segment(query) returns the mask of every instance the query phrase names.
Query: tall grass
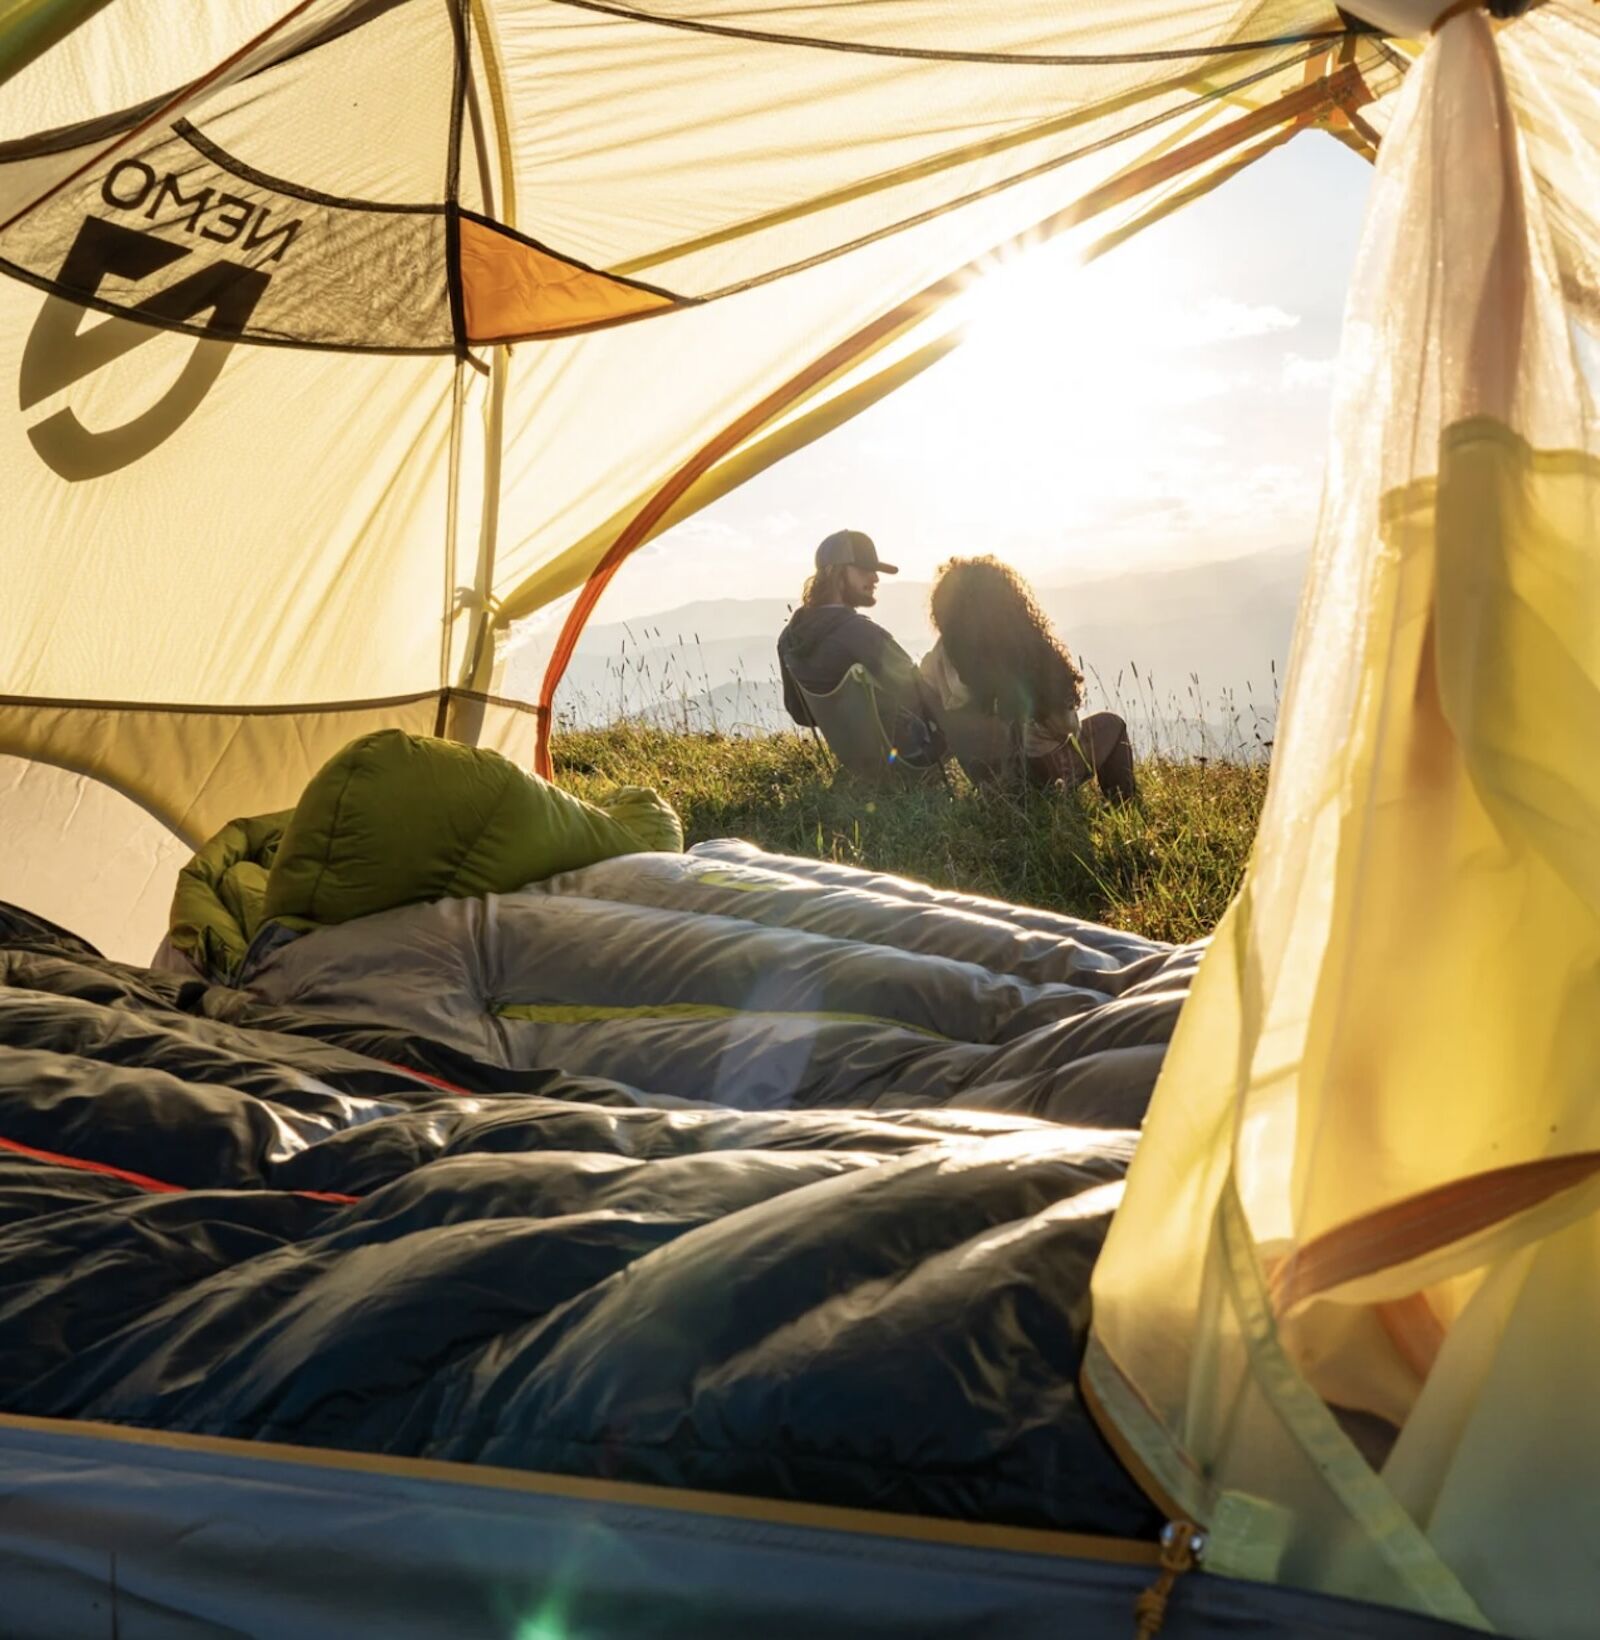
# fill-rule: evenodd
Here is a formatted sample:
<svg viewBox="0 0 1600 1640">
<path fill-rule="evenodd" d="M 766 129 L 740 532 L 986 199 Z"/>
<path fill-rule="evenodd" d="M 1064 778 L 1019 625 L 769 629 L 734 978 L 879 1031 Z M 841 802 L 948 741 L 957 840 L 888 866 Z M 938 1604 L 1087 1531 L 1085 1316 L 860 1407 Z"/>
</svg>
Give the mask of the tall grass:
<svg viewBox="0 0 1600 1640">
<path fill-rule="evenodd" d="M 1276 725 L 1279 679 L 1274 665 L 1263 690 L 1210 697 L 1194 675 L 1174 691 L 1131 662 L 1108 679 L 1089 666 L 1086 710 L 1113 709 L 1129 723 L 1139 761 L 1140 804 L 1123 810 L 1104 802 L 1093 787 L 1070 793 L 972 787 L 951 763 L 946 784 L 888 791 L 866 787 L 843 772 L 823 745 L 809 734 L 766 731 L 778 680 L 730 674 L 722 710 L 699 636 L 668 643 L 659 628 L 630 626 L 597 694 L 572 691 L 562 701 L 553 748 L 557 779 L 591 798 L 620 782 L 653 786 L 678 807 L 690 843 L 732 834 L 774 851 L 805 855 L 918 878 L 942 886 L 1056 910 L 1168 940 L 1185 941 L 1210 933 L 1236 889 L 1255 833 Z"/>
<path fill-rule="evenodd" d="M 574 684 L 564 689 L 557 715 L 557 726 L 594 728 L 611 722 L 633 722 L 686 734 L 707 731 L 720 734 L 757 735 L 769 733 L 780 710 L 781 690 L 775 662 L 752 675 L 741 663 L 714 677 L 699 633 L 677 634 L 667 640 L 659 626 L 622 622 L 618 652 L 605 663 L 604 680 L 588 688 Z"/>
<path fill-rule="evenodd" d="M 619 782 L 655 786 L 679 809 L 690 843 L 719 836 L 740 836 L 772 851 L 805 855 L 911 876 L 942 886 L 1057 910 L 1177 942 L 1209 933 L 1234 892 L 1250 847 L 1267 778 L 1263 760 L 1146 758 L 1139 767 L 1141 802 L 1125 809 L 1104 802 L 1094 788 L 1072 792 L 974 788 L 950 765 L 949 783 L 888 792 L 865 786 L 843 772 L 823 745 L 800 733 L 738 738 L 713 731 L 683 732 L 636 721 L 558 733 L 553 747 L 557 780 L 582 795 L 596 796 Z"/>
<path fill-rule="evenodd" d="M 665 637 L 660 627 L 623 623 L 618 651 L 605 662 L 604 679 L 587 687 L 571 684 L 563 693 L 557 710 L 557 728 L 585 731 L 613 723 L 628 723 L 686 734 L 703 733 L 760 737 L 786 725 L 776 664 L 749 673 L 742 663 L 714 674 L 698 633 Z M 1260 691 L 1247 681 L 1242 695 L 1231 689 L 1209 694 L 1198 675 L 1188 673 L 1176 688 L 1129 661 L 1108 677 L 1091 663 L 1085 666 L 1088 689 L 1085 711 L 1108 709 L 1122 715 L 1145 755 L 1168 760 L 1265 761 L 1274 742 L 1280 679 L 1271 659 Z"/>
</svg>

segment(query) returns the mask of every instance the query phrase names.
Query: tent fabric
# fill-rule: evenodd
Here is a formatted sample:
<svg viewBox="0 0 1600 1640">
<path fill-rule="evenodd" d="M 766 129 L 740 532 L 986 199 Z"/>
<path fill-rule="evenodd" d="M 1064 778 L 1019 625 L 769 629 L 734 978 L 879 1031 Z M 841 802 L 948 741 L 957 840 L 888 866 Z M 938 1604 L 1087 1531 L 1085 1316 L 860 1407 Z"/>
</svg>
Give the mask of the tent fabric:
<svg viewBox="0 0 1600 1640">
<path fill-rule="evenodd" d="M 196 846 L 234 816 L 282 809 L 338 740 L 306 756 L 295 714 L 347 713 L 340 738 L 389 723 L 413 729 L 457 687 L 493 695 L 497 631 L 581 583 L 640 511 L 722 431 L 713 456 L 651 515 L 646 534 L 763 460 L 882 390 L 872 356 L 897 379 L 932 360 L 941 312 L 988 257 L 1034 232 L 1075 231 L 1071 207 L 1112 178 L 1134 179 L 1097 209 L 1095 232 L 1130 223 L 1170 180 L 1140 166 L 1180 151 L 1198 178 L 1235 158 L 1229 124 L 1313 83 L 1309 101 L 1242 139 L 1331 117 L 1330 77 L 1350 69 L 1382 96 L 1399 71 L 1323 4 L 1060 8 L 1030 1 L 961 18 L 942 5 L 769 6 L 733 25 L 715 4 L 603 9 L 544 0 L 219 2 L 199 25 L 172 0 L 147 0 L 135 31 L 116 8 L 98 14 L 0 86 L 0 361 L 24 403 L 0 425 L 0 475 L 25 528 L 4 543 L 10 619 L 0 637 L 0 751 L 91 774 L 149 803 Z"/>
<path fill-rule="evenodd" d="M 311 778 L 341 747 L 364 734 L 390 728 L 414 734 L 434 734 L 495 751 L 524 766 L 531 761 L 535 729 L 533 713 L 521 703 L 469 691 L 448 691 L 333 704 L 307 703 L 291 708 L 250 710 L 54 700 L 0 699 L 0 730 L 18 755 L 42 764 L 51 763 L 69 740 L 81 749 L 81 770 L 126 796 L 196 848 L 242 809 L 252 793 L 265 791 L 281 809 L 292 807 Z"/>
<path fill-rule="evenodd" d="M 269 809 L 290 809 L 318 768 L 351 738 L 386 727 L 437 735 L 496 750 L 527 768 L 535 750 L 535 716 L 520 704 L 474 692 L 448 691 L 373 701 L 255 711 L 73 702 L 0 701 L 0 716 L 17 755 L 0 755 L 0 827 L 8 840 L 0 864 L 6 882 L 25 886 L 29 901 L 67 925 L 93 932 L 97 942 L 125 957 L 147 958 L 164 937 L 178 873 L 205 841 L 262 799 Z"/>
<path fill-rule="evenodd" d="M 1105 1416 L 1159 1492 L 1212 1527 L 1212 1565 L 1382 1600 L 1519 1635 L 1562 1637 L 1590 1632 L 1600 1587 L 1579 1516 L 1600 1464 L 1600 1425 L 1582 1362 L 1593 1327 L 1600 1144 L 1593 1095 L 1600 956 L 1599 794 L 1593 750 L 1599 730 L 1600 424 L 1570 324 L 1577 266 L 1544 209 L 1536 161 L 1560 131 L 1532 110 L 1532 141 L 1501 53 L 1526 35 L 1467 14 L 1447 23 L 1421 59 L 1387 128 L 1346 325 L 1330 477 L 1260 831 L 1244 885 L 1203 962 L 1159 1085 L 1125 1202 L 1095 1281 L 1096 1335 L 1087 1374 Z M 1389 1435 L 1365 1454 L 1348 1436 L 1348 1416 L 1378 1419 Z M 1580 39 L 1583 26 L 1560 13 L 1532 37 Z"/>
<path fill-rule="evenodd" d="M 59 923 L 79 930 L 101 948 L 148 958 L 165 936 L 177 877 L 194 848 L 125 796 L 91 777 L 18 757 L 0 756 L 0 829 L 7 838 L 7 875 L 29 880 L 33 906 Z"/>
<path fill-rule="evenodd" d="M 1600 321 L 1600 209 L 1592 182 L 1600 150 L 1592 113 L 1594 64 L 1600 52 L 1600 21 L 1593 6 L 1569 0 L 1546 0 L 1512 22 L 1496 26 L 1495 34 L 1508 94 L 1516 111 L 1521 142 L 1534 176 L 1561 279 L 1564 298 L 1575 315 L 1592 328 Z M 1400 96 L 1396 85 L 1363 110 L 1363 117 L 1381 133 L 1388 130 Z M 1416 42 L 1396 41 L 1388 49 L 1413 57 L 1420 48 Z"/>
<path fill-rule="evenodd" d="M 13 1504 L 0 1518 L 0 1561 L 13 1640 L 79 1640 L 116 1612 L 122 1630 L 335 1640 L 372 1628 L 395 1640 L 454 1640 L 463 1634 L 582 1635 L 588 1640 L 634 1640 L 643 1625 L 664 1640 L 810 1640 L 820 1629 L 854 1640 L 963 1640 L 976 1633 L 1056 1640 L 1069 1610 L 1075 1640 L 1126 1640 L 1137 1600 L 1152 1580 L 1153 1547 L 862 1511 L 803 1506 L 419 1460 L 362 1458 L 319 1450 L 0 1415 L 0 1494 Z M 1162 1631 L 1171 1640 L 1229 1640 L 1242 1634 L 1294 1635 L 1304 1640 L 1448 1640 L 1471 1631 L 1369 1606 L 1208 1576 L 1183 1580 Z M 95 1554 L 84 1554 L 68 1523 L 86 1487 L 95 1495 Z M 285 1576 L 284 1567 L 317 1567 L 314 1577 Z"/>
<path fill-rule="evenodd" d="M 102 13 L 0 89 L 0 132 L 13 140 L 0 178 L 17 274 L 56 283 L 81 225 L 185 251 L 119 298 L 117 275 L 98 296 L 142 323 L 100 333 L 68 298 L 9 283 L 14 338 L 38 331 L 30 391 L 41 393 L 3 456 L 9 482 L 58 551 L 10 578 L 45 623 L 23 626 L 0 683 L 25 699 L 250 707 L 375 699 L 493 677 L 491 629 L 575 587 L 710 428 L 731 426 L 826 345 L 1043 222 L 1111 176 L 1131 173 L 1197 121 L 1216 131 L 1304 82 L 1352 70 L 1380 102 L 1399 79 L 1396 52 L 1316 7 L 1187 8 L 1010 6 L 957 22 L 944 7 L 770 8 L 730 29 L 715 7 L 599 8 L 542 3 L 275 6 L 241 1 L 208 9 L 205 30 L 154 27 L 134 51 Z M 490 377 L 456 360 L 368 361 L 244 345 L 215 308 L 164 318 L 211 289 L 191 247 L 231 250 L 262 287 L 239 335 L 311 345 L 450 347 L 439 326 L 474 294 L 449 288 L 452 230 L 459 254 L 479 235 L 618 281 L 671 290 L 691 305 L 489 359 Z M 944 291 L 750 426 L 673 497 L 677 516 L 753 466 L 754 446 L 789 422 L 784 448 L 824 426 L 806 407 L 819 394 L 856 409 L 872 394 L 870 353 L 937 324 Z M 207 618 L 250 638 L 250 605 L 222 577 L 248 562 L 281 644 L 238 643 L 229 666 L 188 640 Z M 276 793 L 222 803 L 175 772 L 165 805 L 209 809 L 196 842 L 231 816 L 282 805 Z M 224 515 L 175 518 L 171 495 L 211 471 L 229 473 Z M 54 759 L 82 769 L 95 759 L 92 718 L 52 718 Z M 83 506 L 119 522 L 117 555 L 99 539 L 91 573 L 72 568 Z M 1552 188 L 1583 175 L 1582 121 L 1566 119 Z M 627 121 L 628 143 L 594 145 L 583 123 L 596 105 Z M 97 182 L 82 178 L 31 211 L 27 202 L 116 141 Z M 326 473 L 292 505 L 273 472 Z M 148 618 L 123 621 L 125 584 L 148 590 Z M 330 82 L 363 90 L 330 126 Z M 1343 118 L 1331 97 L 1281 126 Z M 130 760 L 165 771 L 174 762 L 129 740 Z M 200 346 L 154 327 L 177 324 L 217 339 Z M 815 120 L 835 134 L 828 146 L 794 137 Z M 673 382 L 673 399 L 635 393 L 637 381 Z M 157 558 L 182 570 L 157 586 L 145 578 Z M 440 119 L 414 117 L 428 95 L 442 100 Z M 604 436 L 590 437 L 591 406 L 604 404 Z M 901 355 L 924 365 L 939 351 L 923 343 Z M 1228 170 L 1228 145 L 1196 169 Z M 400 435 L 362 443 L 356 426 Z"/>
</svg>

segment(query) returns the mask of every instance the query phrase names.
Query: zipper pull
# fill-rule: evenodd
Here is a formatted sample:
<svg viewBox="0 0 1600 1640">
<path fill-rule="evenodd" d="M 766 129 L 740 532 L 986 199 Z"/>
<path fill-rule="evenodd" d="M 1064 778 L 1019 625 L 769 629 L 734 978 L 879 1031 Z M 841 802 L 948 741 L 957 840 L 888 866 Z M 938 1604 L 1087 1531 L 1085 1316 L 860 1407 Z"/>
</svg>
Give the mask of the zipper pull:
<svg viewBox="0 0 1600 1640">
<path fill-rule="evenodd" d="M 1197 1566 L 1202 1558 L 1206 1542 L 1206 1535 L 1190 1521 L 1170 1521 L 1161 1532 L 1160 1574 L 1155 1582 L 1138 1597 L 1135 1606 L 1136 1625 L 1135 1640 L 1155 1640 L 1162 1630 L 1169 1600 L 1179 1577 Z"/>
</svg>

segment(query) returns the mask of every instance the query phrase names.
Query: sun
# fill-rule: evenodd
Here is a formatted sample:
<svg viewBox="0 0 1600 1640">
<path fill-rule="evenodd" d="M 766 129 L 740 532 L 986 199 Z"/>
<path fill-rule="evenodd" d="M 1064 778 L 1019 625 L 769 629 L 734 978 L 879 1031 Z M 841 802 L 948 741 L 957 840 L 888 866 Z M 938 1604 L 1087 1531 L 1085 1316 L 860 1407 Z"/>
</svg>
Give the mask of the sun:
<svg viewBox="0 0 1600 1640">
<path fill-rule="evenodd" d="M 1084 270 L 1080 261 L 1067 244 L 1050 244 L 1013 248 L 997 256 L 975 276 L 967 290 L 956 299 L 957 321 L 965 330 L 969 347 L 1012 350 L 1040 334 L 1058 331 L 1071 300 L 1070 291 Z"/>
<path fill-rule="evenodd" d="M 947 364 L 943 391 L 929 401 L 921 452 L 930 476 L 959 511 L 983 518 L 999 535 L 1060 537 L 1064 531 L 1086 527 L 1139 490 L 1154 438 L 1164 435 L 1163 406 L 1180 391 L 1161 316 L 1166 293 L 1151 289 L 1142 272 L 1116 279 L 1103 264 L 1085 268 L 1069 244 L 1042 245 L 997 259 L 951 305 L 963 342 Z"/>
<path fill-rule="evenodd" d="M 1000 390 L 1044 391 L 1055 414 L 1095 416 L 1106 404 L 1148 398 L 1150 368 L 1163 350 L 1171 294 L 1153 287 L 1146 268 L 1138 265 L 1084 265 L 1071 242 L 1059 241 L 1019 250 L 996 260 L 957 301 L 957 320 L 965 334 L 964 350 L 973 369 Z"/>
</svg>

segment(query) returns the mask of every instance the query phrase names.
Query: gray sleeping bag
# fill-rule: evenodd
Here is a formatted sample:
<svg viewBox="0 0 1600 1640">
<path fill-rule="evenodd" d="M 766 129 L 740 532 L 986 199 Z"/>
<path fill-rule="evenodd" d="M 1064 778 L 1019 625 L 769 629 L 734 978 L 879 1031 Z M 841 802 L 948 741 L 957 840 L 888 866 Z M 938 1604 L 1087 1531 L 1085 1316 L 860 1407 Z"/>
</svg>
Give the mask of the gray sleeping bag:
<svg viewBox="0 0 1600 1640">
<path fill-rule="evenodd" d="M 244 981 L 263 1000 L 406 1029 L 499 1064 L 607 1077 L 652 1094 L 754 1109 L 830 1106 L 952 1106 L 1001 1110 L 1096 1126 L 1139 1122 L 1201 947 L 1175 948 L 1089 923 L 815 861 L 766 854 L 747 844 L 719 840 L 682 855 L 642 854 L 616 857 L 511 893 L 406 907 L 313 932 L 270 953 Z"/>
</svg>

